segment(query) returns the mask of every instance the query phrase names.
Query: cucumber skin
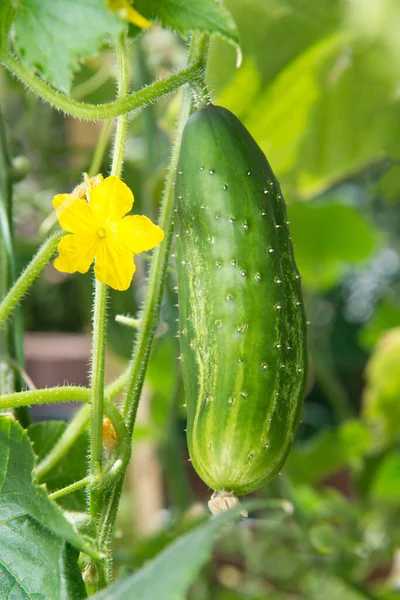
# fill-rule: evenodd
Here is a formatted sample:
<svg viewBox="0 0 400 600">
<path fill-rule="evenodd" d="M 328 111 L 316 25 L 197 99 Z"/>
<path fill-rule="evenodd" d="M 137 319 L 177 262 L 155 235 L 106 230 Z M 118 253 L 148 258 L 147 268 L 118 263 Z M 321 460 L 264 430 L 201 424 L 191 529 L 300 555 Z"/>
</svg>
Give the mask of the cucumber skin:
<svg viewBox="0 0 400 600">
<path fill-rule="evenodd" d="M 295 264 L 284 202 L 279 185 L 266 158 L 250 134 L 231 112 L 221 107 L 211 105 L 194 113 L 189 119 L 184 129 L 176 180 L 176 234 L 179 299 L 179 333 L 188 418 L 187 439 L 192 464 L 205 483 L 215 491 L 227 490 L 237 494 L 247 494 L 259 488 L 281 470 L 293 442 L 305 391 L 307 365 L 306 342 L 306 325 L 299 274 Z"/>
</svg>

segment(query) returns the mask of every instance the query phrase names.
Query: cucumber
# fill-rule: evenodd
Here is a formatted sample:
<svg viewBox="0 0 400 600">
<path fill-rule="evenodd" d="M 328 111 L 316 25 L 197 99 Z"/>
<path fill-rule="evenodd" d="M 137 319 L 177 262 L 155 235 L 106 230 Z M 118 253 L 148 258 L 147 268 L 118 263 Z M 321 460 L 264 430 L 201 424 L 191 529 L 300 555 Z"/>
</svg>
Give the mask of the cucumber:
<svg viewBox="0 0 400 600">
<path fill-rule="evenodd" d="M 231 112 L 219 106 L 210 105 L 195 112 L 189 119 L 184 129 L 176 180 L 176 234 L 179 304 L 179 334 L 187 410 L 187 441 L 192 464 L 203 481 L 212 489 L 228 497 L 250 493 L 259 488 L 281 470 L 294 439 L 305 390 L 307 365 L 306 344 L 306 323 L 299 275 L 294 258 L 285 205 L 279 184 L 264 154 L 246 129 Z"/>
</svg>

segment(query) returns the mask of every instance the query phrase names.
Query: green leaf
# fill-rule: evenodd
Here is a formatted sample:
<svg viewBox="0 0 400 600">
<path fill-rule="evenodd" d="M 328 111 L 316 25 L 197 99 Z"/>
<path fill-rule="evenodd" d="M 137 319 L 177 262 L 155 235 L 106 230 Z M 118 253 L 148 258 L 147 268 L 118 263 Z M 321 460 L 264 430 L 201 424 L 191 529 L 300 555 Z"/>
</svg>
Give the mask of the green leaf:
<svg viewBox="0 0 400 600">
<path fill-rule="evenodd" d="M 339 429 L 328 429 L 317 434 L 309 440 L 295 446 L 290 454 L 286 467 L 291 478 L 296 481 L 304 483 L 314 483 L 347 466 L 357 464 L 370 447 L 370 434 L 367 426 L 359 421 L 352 421 L 348 420 Z"/>
<path fill-rule="evenodd" d="M 71 546 L 84 551 L 88 550 L 87 546 L 79 537 L 56 504 L 50 501 L 45 490 L 34 485 L 32 481 L 32 472 L 35 457 L 28 437 L 20 425 L 12 419 L 2 416 L 0 420 L 0 597 L 25 600 L 29 598 L 56 600 L 63 598 L 72 600 L 85 597 L 85 591 L 77 561 L 78 553 Z"/>
<path fill-rule="evenodd" d="M 184 600 L 187 591 L 201 568 L 209 557 L 217 534 L 225 527 L 227 523 L 238 518 L 239 514 L 236 510 L 232 510 L 215 519 L 211 519 L 175 541 L 142 569 L 133 575 L 116 584 L 92 597 L 96 600 L 152 600 L 159 598 L 165 600 Z"/>
<path fill-rule="evenodd" d="M 122 30 L 124 23 L 107 8 L 105 0 L 81 0 L 77 2 L 71 2 L 67 0 L 20 0 L 15 14 L 15 48 L 21 60 L 28 68 L 37 72 L 48 82 L 54 86 L 66 92 L 70 90 L 73 73 L 79 69 L 79 61 L 86 57 L 94 55 L 98 52 L 106 39 L 114 39 Z"/>
<path fill-rule="evenodd" d="M 383 460 L 373 481 L 370 494 L 372 499 L 376 501 L 392 505 L 394 507 L 398 507 L 400 495 L 400 450 L 395 450 L 386 456 Z"/>
<path fill-rule="evenodd" d="M 225 0 L 225 4 L 232 14 L 238 26 L 240 43 L 244 57 L 253 61 L 264 84 L 264 90 L 284 68 L 309 47 L 336 31 L 341 7 L 330 0 L 301 0 L 295 3 L 291 0 L 245 0 Z M 222 39 L 216 37 L 211 44 L 207 73 L 211 87 L 219 94 L 236 73 L 236 58 L 232 47 Z M 244 88 L 240 93 L 245 96 Z"/>
<path fill-rule="evenodd" d="M 399 367 L 400 345 L 400 326 L 385 333 L 382 337 L 369 361 L 365 372 L 366 378 L 366 385 L 364 393 L 362 415 L 369 425 L 377 448 L 383 448 L 399 438 L 400 406 L 399 400 L 400 394 L 400 372 Z"/>
<path fill-rule="evenodd" d="M 308 128 L 311 117 L 322 94 L 322 89 L 320 83 L 321 71 L 325 70 L 328 64 L 335 59 L 343 43 L 342 34 L 339 32 L 322 40 L 310 48 L 291 63 L 276 77 L 272 84 L 265 88 L 253 104 L 245 119 L 245 124 L 254 135 L 269 159 L 273 167 L 280 177 L 295 165 L 301 143 Z"/>
<path fill-rule="evenodd" d="M 240 119 L 248 112 L 259 93 L 261 88 L 261 77 L 255 63 L 252 59 L 246 59 L 242 64 L 230 82 L 218 96 L 218 104 L 227 107 Z"/>
<path fill-rule="evenodd" d="M 288 212 L 293 239 L 295 246 L 296 261 L 303 278 L 304 285 L 313 290 L 327 290 L 339 281 L 350 265 L 354 265 L 366 259 L 375 248 L 379 240 L 379 235 L 373 227 L 356 208 L 338 202 L 344 197 L 333 193 L 329 198 L 329 203 L 298 203 L 288 206 Z"/>
<path fill-rule="evenodd" d="M 56 466 L 48 472 L 40 482 L 46 484 L 49 493 L 55 491 L 83 478 L 87 475 L 88 434 L 85 430 L 76 440 L 66 456 L 60 459 Z M 39 460 L 43 459 L 53 447 L 63 433 L 66 427 L 66 423 L 62 421 L 51 421 L 32 424 L 28 429 L 28 434 L 33 444 L 33 449 Z M 79 490 L 71 494 L 67 495 L 58 499 L 56 502 L 66 509 L 74 511 L 84 511 L 86 506 L 86 498 L 84 490 Z"/>
<path fill-rule="evenodd" d="M 249 9 L 256 24 L 254 35 L 248 15 L 240 16 L 239 0 L 231 0 L 233 14 L 237 16 L 244 56 L 253 56 L 264 83 L 241 118 L 267 156 L 278 177 L 284 183 L 284 189 L 301 198 L 308 199 L 359 172 L 376 161 L 381 161 L 388 149 L 397 157 L 399 144 L 399 105 L 396 98 L 398 68 L 394 68 L 388 57 L 388 50 L 381 44 L 366 44 L 359 32 L 347 29 L 340 14 L 340 2 L 301 2 L 301 8 L 292 2 L 284 2 L 249 0 Z M 233 86 L 221 72 L 232 66 L 232 60 L 221 52 L 218 42 L 210 75 L 211 85 L 215 88 L 222 79 L 226 86 L 220 95 L 226 107 L 233 108 L 242 101 L 238 94 L 245 95 L 244 88 L 235 94 Z M 308 37 L 303 34 L 309 28 Z"/>
<path fill-rule="evenodd" d="M 344 40 L 342 47 L 326 59 L 313 74 L 314 82 L 318 88 L 318 100 L 313 106 L 309 116 L 309 120 L 297 145 L 295 159 L 284 178 L 296 188 L 299 195 L 306 199 L 313 196 L 361 171 L 372 163 L 381 161 L 385 154 L 385 149 L 392 137 L 392 130 L 398 124 L 399 108 L 395 96 L 397 73 L 396 77 L 376 65 L 386 64 L 387 56 L 379 47 L 365 48 L 364 44 Z M 295 111 L 293 104 L 290 110 Z"/>
<path fill-rule="evenodd" d="M 239 40 L 236 25 L 228 10 L 215 0 L 175 0 L 137 0 L 135 3 L 135 8 L 148 19 L 157 21 L 165 28 L 171 29 L 186 37 L 190 32 L 195 30 L 205 32 L 212 34 L 216 33 L 221 35 L 234 45 L 239 45 Z"/>
</svg>

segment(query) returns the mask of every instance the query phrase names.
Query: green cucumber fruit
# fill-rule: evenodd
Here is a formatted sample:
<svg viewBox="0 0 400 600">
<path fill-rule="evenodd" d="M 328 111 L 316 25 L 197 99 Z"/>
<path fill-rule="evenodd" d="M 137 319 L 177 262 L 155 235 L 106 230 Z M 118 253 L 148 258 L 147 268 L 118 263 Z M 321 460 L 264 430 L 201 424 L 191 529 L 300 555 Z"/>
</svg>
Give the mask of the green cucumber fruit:
<svg viewBox="0 0 400 600">
<path fill-rule="evenodd" d="M 184 129 L 176 180 L 176 208 L 180 346 L 188 415 L 187 438 L 192 464 L 205 483 L 214 490 L 244 495 L 259 488 L 281 470 L 294 439 L 305 389 L 307 364 L 306 351 L 306 324 L 299 274 L 295 264 L 285 205 L 279 184 L 264 154 L 246 129 L 230 111 L 218 106 L 210 105 L 195 112 L 189 119 Z"/>
</svg>

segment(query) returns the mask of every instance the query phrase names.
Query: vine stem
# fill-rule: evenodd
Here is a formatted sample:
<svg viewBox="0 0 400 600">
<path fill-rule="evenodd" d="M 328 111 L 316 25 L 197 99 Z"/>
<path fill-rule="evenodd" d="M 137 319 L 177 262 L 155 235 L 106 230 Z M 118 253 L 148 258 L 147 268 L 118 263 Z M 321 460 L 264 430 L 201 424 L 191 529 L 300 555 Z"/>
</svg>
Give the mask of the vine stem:
<svg viewBox="0 0 400 600">
<path fill-rule="evenodd" d="M 107 285 L 96 280 L 95 287 L 92 350 L 91 381 L 91 397 L 92 403 L 90 457 L 89 474 L 92 478 L 100 477 L 102 469 L 102 459 L 103 455 L 102 442 L 103 415 L 104 409 L 104 378 L 106 343 L 106 316 L 108 289 Z M 111 175 L 120 177 L 122 171 L 128 119 L 128 114 L 126 113 L 118 117 L 114 141 L 113 158 L 112 162 Z M 116 52 L 118 67 L 118 96 L 123 99 L 128 92 L 129 76 L 128 61 L 125 38 L 121 36 L 116 45 Z M 101 496 L 98 489 L 92 488 L 89 493 L 89 503 L 91 515 L 97 519 L 100 510 Z"/>
<path fill-rule="evenodd" d="M 49 494 L 49 498 L 53 500 L 57 499 L 66 495 L 74 492 L 84 487 L 90 486 L 93 482 L 92 476 L 88 476 L 54 492 Z"/>
<path fill-rule="evenodd" d="M 59 110 L 70 116 L 91 120 L 111 119 L 150 104 L 160 97 L 174 91 L 186 83 L 197 80 L 201 73 L 201 63 L 195 62 L 181 70 L 155 82 L 138 91 L 131 94 L 125 98 L 121 98 L 111 103 L 95 105 L 76 101 L 57 91 L 27 69 L 15 58 L 5 50 L 0 50 L 0 62 L 26 86 L 43 100 L 49 103 Z"/>
<path fill-rule="evenodd" d="M 37 278 L 55 252 L 58 244 L 65 232 L 59 231 L 49 237 L 42 245 L 32 260 L 11 288 L 3 300 L 0 305 L 0 328 L 5 321 L 19 302 L 35 279 Z"/>
<path fill-rule="evenodd" d="M 94 478 L 100 476 L 102 465 L 102 435 L 104 404 L 104 378 L 105 362 L 106 340 L 106 330 L 107 285 L 96 280 L 95 285 L 92 345 L 91 382 L 91 402 L 92 406 L 91 413 L 90 463 L 89 468 L 90 475 Z M 93 517 L 96 518 L 99 510 L 99 495 L 96 490 L 92 490 L 90 494 L 90 511 Z"/>
<path fill-rule="evenodd" d="M 160 217 L 160 225 L 165 233 L 165 242 L 155 250 L 152 260 L 146 297 L 141 318 L 141 323 L 135 345 L 131 363 L 129 379 L 127 385 L 123 408 L 123 414 L 127 424 L 128 431 L 133 433 L 139 401 L 152 342 L 158 320 L 164 283 L 171 243 L 173 223 L 174 188 L 183 130 L 191 110 L 192 97 L 189 90 L 185 90 L 184 98 L 177 128 L 176 139 L 171 158 L 168 176 L 166 182 Z M 205 65 L 208 46 L 208 40 L 205 34 L 193 35 L 189 56 L 189 60 L 194 56 L 199 57 L 201 64 Z"/>
<path fill-rule="evenodd" d="M 21 407 L 34 405 L 49 404 L 64 402 L 81 402 L 91 404 L 91 397 L 88 389 L 77 386 L 60 386 L 60 387 L 30 390 L 5 394 L 0 396 L 0 409 L 10 409 L 16 407 Z M 118 438 L 121 439 L 126 435 L 126 428 L 118 410 L 107 396 L 104 400 L 104 410 L 106 414 L 112 422 Z"/>
<path fill-rule="evenodd" d="M 68 424 L 60 438 L 50 451 L 37 466 L 35 470 L 36 476 L 40 479 L 48 472 L 66 455 L 78 438 L 86 426 L 91 416 L 91 405 L 86 405 L 79 410 Z M 126 429 L 120 415 L 118 410 L 113 403 L 108 404 L 108 400 L 111 400 L 122 391 L 126 383 L 128 375 L 126 370 L 122 375 L 105 388 L 105 413 L 111 420 L 116 431 L 118 439 L 123 440 L 126 436 Z M 78 399 L 82 402 L 90 402 L 90 390 L 87 388 L 72 388 L 75 392 Z M 65 391 L 65 399 L 70 400 L 69 390 L 72 390 L 69 386 Z M 59 393 L 64 388 L 54 388 L 55 391 Z M 115 412 L 111 416 L 111 410 Z"/>
<path fill-rule="evenodd" d="M 158 321 L 171 243 L 173 225 L 174 187 L 177 167 L 183 130 L 191 111 L 192 104 L 190 90 L 186 89 L 178 121 L 175 141 L 165 185 L 159 223 L 165 234 L 164 242 L 155 249 L 150 269 L 148 286 L 141 319 L 141 323 L 136 340 L 130 367 L 123 409 L 123 413 L 127 427 L 129 439 L 132 435 L 152 342 Z M 110 492 L 108 502 L 104 507 L 101 519 L 100 538 L 100 545 L 108 554 L 108 566 L 107 578 L 109 582 L 112 577 L 112 565 L 110 548 L 113 528 L 116 516 L 124 478 L 122 474 L 116 481 Z M 194 63 L 201 66 L 203 73 L 207 55 L 208 43 L 203 34 L 193 34 L 189 56 L 189 64 Z M 128 464 L 130 456 L 124 457 L 124 471 Z"/>
</svg>

